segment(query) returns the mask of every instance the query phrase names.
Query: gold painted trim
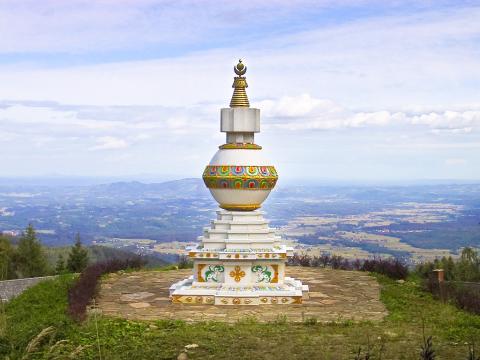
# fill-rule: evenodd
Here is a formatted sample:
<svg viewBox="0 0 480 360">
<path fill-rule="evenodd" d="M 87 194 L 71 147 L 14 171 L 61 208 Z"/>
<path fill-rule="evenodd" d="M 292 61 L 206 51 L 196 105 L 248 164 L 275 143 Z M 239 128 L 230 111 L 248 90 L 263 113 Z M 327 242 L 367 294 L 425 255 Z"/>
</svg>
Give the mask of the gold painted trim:
<svg viewBox="0 0 480 360">
<path fill-rule="evenodd" d="M 228 143 L 220 146 L 219 145 L 219 149 L 237 149 L 256 150 L 261 150 L 262 148 L 262 146 L 252 143 Z"/>
<path fill-rule="evenodd" d="M 273 267 L 274 272 L 274 276 L 271 282 L 272 283 L 278 283 L 279 277 L 278 265 L 276 264 L 271 265 L 272 269 Z"/>
<path fill-rule="evenodd" d="M 215 304 L 215 298 L 211 296 L 207 296 L 201 295 L 195 297 L 186 295 L 171 295 L 171 302 L 174 304 L 201 305 L 202 304 Z M 303 300 L 301 296 L 283 297 L 273 297 L 260 297 L 260 301 L 259 305 L 270 304 L 277 305 L 302 304 Z M 222 304 L 229 305 L 240 305 L 244 304 L 247 305 L 252 303 L 252 299 L 248 298 L 235 298 L 231 299 L 223 298 L 218 299 Z"/>
<path fill-rule="evenodd" d="M 293 297 L 293 301 L 292 304 L 302 304 L 302 297 L 300 296 L 296 297 Z"/>
<path fill-rule="evenodd" d="M 258 209 L 261 207 L 261 204 L 219 204 L 220 207 L 226 210 L 235 211 L 250 211 Z"/>
<path fill-rule="evenodd" d="M 198 264 L 197 267 L 197 281 L 200 282 L 205 282 L 205 280 L 202 275 L 201 273 L 203 269 L 206 265 L 207 264 Z"/>
<path fill-rule="evenodd" d="M 181 304 L 182 302 L 181 300 L 182 296 L 180 295 L 173 295 L 172 298 L 172 303 L 177 304 Z"/>
</svg>

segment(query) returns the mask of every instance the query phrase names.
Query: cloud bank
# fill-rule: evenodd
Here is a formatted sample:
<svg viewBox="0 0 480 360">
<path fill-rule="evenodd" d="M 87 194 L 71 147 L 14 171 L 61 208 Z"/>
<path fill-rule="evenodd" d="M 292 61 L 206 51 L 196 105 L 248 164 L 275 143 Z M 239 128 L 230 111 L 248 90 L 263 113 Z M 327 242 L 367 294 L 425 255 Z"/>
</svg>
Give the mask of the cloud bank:
<svg viewBox="0 0 480 360">
<path fill-rule="evenodd" d="M 262 111 L 262 132 L 257 138 L 285 176 L 301 177 L 307 174 L 317 178 L 447 178 L 480 179 L 480 105 L 478 98 L 480 79 L 480 7 L 468 2 L 426 2 L 334 1 L 270 2 L 170 2 L 142 0 L 115 2 L 56 1 L 0 3 L 0 34 L 0 55 L 0 165 L 7 175 L 24 175 L 56 173 L 83 175 L 115 175 L 147 173 L 198 176 L 224 135 L 218 132 L 219 108 L 227 105 L 231 94 L 232 66 L 238 57 L 244 57 L 249 69 L 247 74 L 250 102 Z"/>
</svg>

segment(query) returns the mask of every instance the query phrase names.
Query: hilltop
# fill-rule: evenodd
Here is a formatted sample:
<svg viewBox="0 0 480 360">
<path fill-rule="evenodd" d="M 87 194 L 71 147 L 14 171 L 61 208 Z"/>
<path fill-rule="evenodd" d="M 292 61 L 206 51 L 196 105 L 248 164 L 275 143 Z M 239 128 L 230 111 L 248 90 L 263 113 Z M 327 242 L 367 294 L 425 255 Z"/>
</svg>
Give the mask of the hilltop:
<svg viewBox="0 0 480 360">
<path fill-rule="evenodd" d="M 37 358 L 42 358 L 56 342 L 66 340 L 62 348 L 69 354 L 80 348 L 75 359 L 97 359 L 101 355 L 103 359 L 174 359 L 190 344 L 189 359 L 250 359 L 254 357 L 259 359 L 353 359 L 359 350 L 364 356 L 367 350 L 377 359 L 381 352 L 383 359 L 418 359 L 422 338 L 422 329 L 424 325 L 426 337 L 432 334 L 434 349 L 441 358 L 450 359 L 467 358 L 468 344 L 479 336 L 480 318 L 433 299 L 429 294 L 422 291 L 417 280 L 413 277 L 404 282 L 398 282 L 382 276 L 375 277 L 380 287 L 380 299 L 389 313 L 382 321 L 352 321 L 340 316 L 325 323 L 315 316 L 304 316 L 304 320 L 293 324 L 290 318 L 279 313 L 275 319 L 263 324 L 252 316 L 246 316 L 233 324 L 217 321 L 188 323 L 181 320 L 129 320 L 102 315 L 94 310 L 83 324 L 77 324 L 66 315 L 67 291 L 73 280 L 73 276 L 67 275 L 58 279 L 42 283 L 27 291 L 6 306 L 6 317 L 2 322 L 9 327 L 0 335 L 1 351 L 11 354 L 11 359 L 17 359 L 24 355 L 29 342 L 48 326 L 54 327 L 54 331 L 44 337 L 36 347 Z M 340 276 L 356 273 L 338 270 Z M 345 295 L 355 296 L 355 292 L 346 291 Z M 321 273 L 322 269 L 310 270 Z"/>
</svg>

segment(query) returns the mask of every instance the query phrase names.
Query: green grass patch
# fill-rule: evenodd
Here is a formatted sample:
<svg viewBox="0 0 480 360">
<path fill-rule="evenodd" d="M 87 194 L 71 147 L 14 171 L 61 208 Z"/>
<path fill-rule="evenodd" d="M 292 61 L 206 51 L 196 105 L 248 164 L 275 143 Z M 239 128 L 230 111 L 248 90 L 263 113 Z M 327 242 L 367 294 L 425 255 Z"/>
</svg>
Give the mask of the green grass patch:
<svg viewBox="0 0 480 360">
<path fill-rule="evenodd" d="M 383 359 L 418 359 L 422 340 L 422 324 L 425 323 L 426 336 L 432 335 L 435 349 L 440 359 L 458 359 L 467 358 L 468 348 L 466 344 L 473 340 L 480 345 L 480 317 L 459 310 L 453 306 L 436 301 L 430 294 L 423 292 L 415 278 L 401 284 L 382 276 L 376 276 L 382 287 L 381 298 L 390 313 L 381 323 L 340 321 L 325 324 L 319 323 L 314 318 L 308 318 L 302 323 L 292 323 L 283 317 L 269 324 L 257 322 L 255 318 L 246 318 L 235 324 L 216 322 L 202 322 L 191 324 L 180 321 L 131 321 L 91 315 L 86 322 L 80 325 L 74 323 L 66 315 L 66 293 L 73 280 L 72 276 L 66 276 L 42 283 L 28 290 L 6 306 L 8 332 L 2 339 L 4 355 L 9 354 L 11 359 L 20 358 L 31 339 L 47 326 L 54 326 L 57 332 L 42 343 L 38 351 L 30 358 L 47 359 L 47 352 L 57 340 L 65 339 L 69 341 L 72 349 L 80 345 L 87 347 L 75 359 L 99 359 L 101 353 L 101 359 L 174 359 L 191 343 L 199 347 L 187 351 L 190 359 L 353 359 L 360 346 L 364 354 L 369 347 L 374 359 L 378 359 L 381 352 Z"/>
</svg>

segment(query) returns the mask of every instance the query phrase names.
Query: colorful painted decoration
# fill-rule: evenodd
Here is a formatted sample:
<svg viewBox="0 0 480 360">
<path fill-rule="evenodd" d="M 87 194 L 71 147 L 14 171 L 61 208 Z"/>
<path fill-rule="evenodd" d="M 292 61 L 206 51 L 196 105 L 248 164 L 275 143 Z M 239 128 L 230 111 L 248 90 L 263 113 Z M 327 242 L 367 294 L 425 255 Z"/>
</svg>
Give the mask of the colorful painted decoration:
<svg viewBox="0 0 480 360">
<path fill-rule="evenodd" d="M 222 274 L 224 271 L 224 266 L 222 265 L 216 265 L 198 264 L 197 267 L 197 281 L 202 282 L 222 282 L 223 280 Z"/>
<path fill-rule="evenodd" d="M 245 271 L 241 270 L 241 267 L 239 266 L 235 266 L 234 271 L 233 269 L 230 273 L 230 277 L 235 278 L 233 279 L 237 282 L 240 282 L 242 278 L 246 275 Z"/>
<path fill-rule="evenodd" d="M 206 186 L 209 188 L 242 189 L 263 190 L 270 190 L 274 188 L 278 179 L 277 172 L 273 166 L 234 166 L 230 165 L 216 166 L 208 165 L 205 169 L 202 177 Z"/>
<path fill-rule="evenodd" d="M 272 279 L 272 272 L 268 270 L 268 266 L 257 265 L 253 265 L 251 269 L 253 273 L 256 273 L 257 277 L 256 283 L 265 282 L 270 283 Z"/>
<path fill-rule="evenodd" d="M 205 281 L 207 282 L 211 281 L 215 282 L 219 282 L 219 275 L 224 272 L 224 266 L 220 265 L 216 265 L 214 266 L 210 265 L 205 273 Z"/>
</svg>

